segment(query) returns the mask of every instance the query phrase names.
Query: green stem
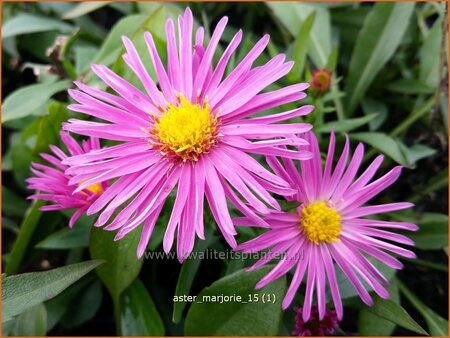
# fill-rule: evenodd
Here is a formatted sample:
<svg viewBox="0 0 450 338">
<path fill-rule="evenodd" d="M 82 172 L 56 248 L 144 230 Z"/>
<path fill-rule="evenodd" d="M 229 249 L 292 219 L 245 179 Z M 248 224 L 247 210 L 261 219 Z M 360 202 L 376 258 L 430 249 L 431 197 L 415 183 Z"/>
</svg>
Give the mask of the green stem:
<svg viewBox="0 0 450 338">
<path fill-rule="evenodd" d="M 46 203 L 40 200 L 37 200 L 30 206 L 20 227 L 20 230 L 17 238 L 13 246 L 11 253 L 10 260 L 6 267 L 5 271 L 7 275 L 11 275 L 18 272 L 33 234 L 38 223 L 42 213 L 39 209 Z"/>
<path fill-rule="evenodd" d="M 113 296 L 114 315 L 116 328 L 116 334 L 117 336 L 121 336 L 122 335 L 121 322 L 121 318 L 120 299 L 120 295 L 116 296 Z"/>
<path fill-rule="evenodd" d="M 345 116 L 343 106 L 341 100 L 341 98 L 337 95 L 339 91 L 339 87 L 337 83 L 336 82 L 336 77 L 334 76 L 333 75 L 331 87 L 331 91 L 335 96 L 334 101 L 336 109 L 336 113 L 337 115 L 338 121 L 341 121 L 345 119 Z"/>
<path fill-rule="evenodd" d="M 433 106 L 435 101 L 435 97 L 433 96 L 424 104 L 417 110 L 414 112 L 400 124 L 390 133 L 390 136 L 393 137 L 397 136 L 407 129 L 408 127 L 419 119 L 426 115 Z"/>
<path fill-rule="evenodd" d="M 448 267 L 445 265 L 437 263 L 435 263 L 420 259 L 405 259 L 406 261 L 417 264 L 423 266 L 431 268 L 437 270 L 445 272 L 448 272 Z"/>
</svg>

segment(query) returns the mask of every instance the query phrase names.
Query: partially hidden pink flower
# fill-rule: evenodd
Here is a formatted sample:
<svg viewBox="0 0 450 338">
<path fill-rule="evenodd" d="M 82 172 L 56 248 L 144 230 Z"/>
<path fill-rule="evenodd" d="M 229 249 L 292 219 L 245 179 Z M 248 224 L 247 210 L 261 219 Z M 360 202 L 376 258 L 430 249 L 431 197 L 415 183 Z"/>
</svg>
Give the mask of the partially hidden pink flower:
<svg viewBox="0 0 450 338">
<path fill-rule="evenodd" d="M 295 314 L 295 328 L 292 333 L 293 336 L 323 336 L 326 334 L 332 334 L 338 326 L 338 319 L 336 313 L 336 311 L 327 309 L 323 318 L 319 318 L 319 312 L 317 306 L 312 306 L 310 319 L 307 321 L 303 320 L 302 314 L 303 310 L 302 308 L 294 308 Z"/>
<path fill-rule="evenodd" d="M 280 260 L 274 268 L 258 282 L 257 288 L 261 288 L 295 268 L 293 277 L 282 303 L 284 310 L 290 305 L 302 281 L 307 285 L 302 312 L 303 320 L 308 321 L 311 316 L 311 307 L 315 297 L 318 306 L 319 318 L 323 319 L 326 313 L 326 289 L 328 285 L 338 318 L 342 318 L 343 308 L 336 276 L 337 266 L 343 272 L 353 286 L 364 303 L 371 305 L 373 301 L 362 280 L 382 298 L 388 298 L 389 294 L 385 287 L 389 282 L 368 258 L 369 256 L 394 269 L 400 269 L 404 266 L 394 255 L 413 259 L 416 254 L 396 244 L 414 245 L 413 241 L 404 235 L 391 231 L 396 229 L 414 231 L 418 229 L 417 225 L 404 222 L 394 222 L 365 218 L 369 216 L 409 208 L 413 205 L 405 202 L 366 206 L 367 202 L 395 182 L 401 173 L 401 166 L 396 167 L 380 178 L 372 180 L 383 160 L 383 156 L 378 156 L 358 178 L 357 173 L 363 160 L 364 150 L 362 143 L 358 145 L 348 165 L 350 151 L 348 136 L 341 156 L 333 169 L 333 162 L 335 147 L 335 135 L 331 134 L 325 166 L 323 168 L 317 138 L 311 133 L 307 133 L 306 138 L 311 144 L 311 149 L 314 156 L 310 161 L 301 161 L 301 174 L 292 160 L 284 158 L 281 162 L 272 157 L 268 158 L 268 163 L 277 175 L 289 182 L 298 191 L 286 200 L 301 203 L 295 212 L 274 211 L 264 219 L 272 227 L 267 232 L 238 246 L 243 252 L 252 253 L 270 248 L 270 252 L 253 265 L 250 270 L 256 269 L 281 256 Z M 249 217 L 235 218 L 235 225 L 255 225 Z"/>
<path fill-rule="evenodd" d="M 193 41 L 193 17 L 189 8 L 178 19 L 178 40 L 172 19 L 166 21 L 167 52 L 167 67 L 163 66 L 151 33 L 145 32 L 144 37 L 156 76 L 154 80 L 149 74 L 133 44 L 127 37 L 123 37 L 126 53 L 123 58 L 145 88 L 144 93 L 103 65 L 92 65 L 92 70 L 113 90 L 114 94 L 76 82 L 79 89 L 68 91 L 77 104 L 71 104 L 70 109 L 105 121 L 102 122 L 71 119 L 63 129 L 83 135 L 118 141 L 118 144 L 67 159 L 63 162 L 71 166 L 66 172 L 73 176 L 70 182 L 79 185 L 78 191 L 90 185 L 114 179 L 114 183 L 87 210 L 88 215 L 100 213 L 95 225 L 110 230 L 118 230 L 116 239 L 120 239 L 143 224 L 138 251 L 139 258 L 143 254 L 164 204 L 170 193 L 177 187 L 176 198 L 163 240 L 164 251 L 170 251 L 176 235 L 178 256 L 181 261 L 192 251 L 196 235 L 204 240 L 203 212 L 205 195 L 214 217 L 225 239 L 232 247 L 236 247 L 236 233 L 228 209 L 227 200 L 236 205 L 241 211 L 260 225 L 266 224 L 254 213 L 268 214 L 271 209 L 281 210 L 279 205 L 269 192 L 287 196 L 293 193 L 287 181 L 269 172 L 249 154 L 279 156 L 301 160 L 311 158 L 310 152 L 289 150 L 286 145 L 296 146 L 308 144 L 300 135 L 312 128 L 308 123 L 278 123 L 309 113 L 314 107 L 306 106 L 281 113 L 250 118 L 256 113 L 303 99 L 308 84 L 302 83 L 263 93 L 261 91 L 288 73 L 294 63 L 285 61 L 285 56 L 280 54 L 261 66 L 251 67 L 263 52 L 270 38 L 265 35 L 228 75 L 223 77 L 229 61 L 241 41 L 242 31 L 237 32 L 222 54 L 217 64 L 213 65 L 213 57 L 227 22 L 227 17 L 220 19 L 207 45 L 204 40 L 204 28 L 198 28 Z"/>
<path fill-rule="evenodd" d="M 61 140 L 68 150 L 68 154 L 56 146 L 50 144 L 50 148 L 53 154 L 43 153 L 39 155 L 49 164 L 32 163 L 31 171 L 35 175 L 27 179 L 28 189 L 38 191 L 27 198 L 32 199 L 38 199 L 50 202 L 52 204 L 41 207 L 42 211 L 50 211 L 72 209 L 76 209 L 69 222 L 69 226 L 72 228 L 76 221 L 92 204 L 104 190 L 108 185 L 107 181 L 89 185 L 80 190 L 75 191 L 79 186 L 69 184 L 71 176 L 64 171 L 69 168 L 61 162 L 69 156 L 80 155 L 86 153 L 92 150 L 96 150 L 100 149 L 99 139 L 93 137 L 88 140 L 83 141 L 81 145 L 66 132 L 60 132 Z"/>
</svg>

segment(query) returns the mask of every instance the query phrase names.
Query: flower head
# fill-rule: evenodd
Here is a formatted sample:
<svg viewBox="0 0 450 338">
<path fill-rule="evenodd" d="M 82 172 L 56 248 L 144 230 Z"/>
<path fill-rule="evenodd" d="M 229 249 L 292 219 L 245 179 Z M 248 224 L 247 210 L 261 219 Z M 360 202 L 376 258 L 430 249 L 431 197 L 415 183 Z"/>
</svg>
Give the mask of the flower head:
<svg viewBox="0 0 450 338">
<path fill-rule="evenodd" d="M 295 328 L 292 333 L 293 336 L 323 336 L 327 333 L 332 334 L 338 325 L 338 319 L 336 313 L 336 311 L 327 309 L 323 318 L 319 318 L 319 312 L 317 306 L 312 306 L 310 319 L 308 321 L 304 321 L 302 316 L 303 308 L 294 308 L 295 314 Z"/>
<path fill-rule="evenodd" d="M 84 141 L 80 145 L 67 132 L 60 132 L 61 139 L 68 151 L 68 155 L 59 148 L 53 145 L 49 146 L 54 155 L 43 153 L 39 155 L 50 164 L 48 165 L 37 163 L 32 163 L 31 170 L 34 176 L 27 179 L 29 190 L 38 190 L 37 193 L 28 197 L 30 199 L 37 199 L 52 202 L 52 204 L 41 207 L 41 210 L 46 211 L 72 209 L 77 209 L 69 221 L 69 226 L 72 227 L 76 221 L 102 193 L 107 188 L 108 182 L 95 183 L 87 186 L 80 190 L 75 191 L 79 186 L 69 184 L 71 176 L 64 171 L 69 168 L 61 162 L 69 156 L 79 155 L 86 153 L 92 150 L 96 150 L 100 149 L 99 139 L 94 138 Z"/>
<path fill-rule="evenodd" d="M 326 93 L 329 89 L 331 85 L 332 73 L 327 68 L 323 68 L 321 69 L 317 69 L 313 71 L 311 81 L 311 91 L 314 96 L 320 96 Z"/>
<path fill-rule="evenodd" d="M 415 257 L 415 253 L 396 244 L 414 245 L 413 241 L 404 235 L 396 233 L 388 229 L 417 230 L 417 226 L 411 223 L 384 221 L 364 217 L 409 208 L 413 204 L 405 202 L 366 206 L 368 201 L 395 182 L 400 175 L 401 167 L 396 167 L 383 176 L 371 182 L 383 160 L 383 156 L 378 156 L 360 176 L 356 176 L 361 164 L 364 153 L 363 145 L 359 144 L 347 166 L 350 151 L 348 137 L 343 151 L 333 170 L 333 163 L 335 144 L 335 135 L 331 135 L 325 166 L 323 168 L 317 138 L 311 133 L 307 133 L 306 138 L 310 143 L 313 154 L 313 159 L 301 162 L 301 174 L 291 159 L 283 159 L 282 163 L 273 157 L 267 159 L 270 165 L 278 176 L 290 182 L 297 192 L 286 200 L 300 202 L 296 212 L 273 211 L 270 215 L 265 216 L 265 220 L 270 226 L 270 230 L 254 239 L 239 245 L 238 249 L 248 252 L 256 252 L 270 248 L 270 252 L 249 269 L 259 268 L 281 254 L 282 258 L 268 275 L 259 281 L 257 288 L 263 287 L 295 267 L 295 271 L 290 285 L 282 303 L 283 308 L 287 308 L 291 303 L 298 288 L 304 278 L 306 285 L 305 299 L 302 309 L 302 319 L 307 322 L 310 318 L 315 289 L 320 320 L 324 319 L 326 312 L 325 290 L 328 285 L 338 318 L 342 319 L 343 311 L 336 275 L 337 266 L 344 273 L 363 301 L 368 305 L 372 305 L 372 299 L 362 280 L 382 298 L 388 298 L 389 294 L 385 287 L 388 281 L 368 258 L 369 256 L 394 269 L 402 268 L 402 263 L 390 254 L 411 258 Z M 236 225 L 254 225 L 251 219 L 244 217 L 235 219 Z"/>
<path fill-rule="evenodd" d="M 268 43 L 270 37 L 264 36 L 231 72 L 228 76 L 224 76 L 229 61 L 241 41 L 242 31 L 237 32 L 221 56 L 217 64 L 213 65 L 213 57 L 227 21 L 226 17 L 219 21 L 207 45 L 204 41 L 204 29 L 198 28 L 193 42 L 193 17 L 189 8 L 178 19 L 178 39 L 176 38 L 174 22 L 170 19 L 166 22 L 167 52 L 167 67 L 163 66 L 151 34 L 147 32 L 144 36 L 156 75 L 155 79 L 150 77 L 133 44 L 127 37 L 123 37 L 126 53 L 123 58 L 142 83 L 144 93 L 103 65 L 92 65 L 92 70 L 117 93 L 113 94 L 76 82 L 79 89 L 68 91 L 76 102 L 69 109 L 103 120 L 103 122 L 72 119 L 63 128 L 76 133 L 120 142 L 120 144 L 72 157 L 63 162 L 72 166 L 66 172 L 73 176 L 70 183 L 79 184 L 79 191 L 92 184 L 112 180 L 116 180 L 88 210 L 88 214 L 100 213 L 95 226 L 104 226 L 108 230 L 118 230 L 116 240 L 143 224 L 138 256 L 143 255 L 160 212 L 169 194 L 177 187 L 176 197 L 163 242 L 164 250 L 169 251 L 177 235 L 177 255 L 181 261 L 191 252 L 196 235 L 204 239 L 203 216 L 205 195 L 214 217 L 224 237 L 232 247 L 237 246 L 234 237 L 236 233 L 227 206 L 227 199 L 233 203 L 246 215 L 261 225 L 266 225 L 255 212 L 266 214 L 272 209 L 281 209 L 269 192 L 285 195 L 294 193 L 287 182 L 268 171 L 249 154 L 271 155 L 299 159 L 308 159 L 311 155 L 308 150 L 296 151 L 288 149 L 285 145 L 298 146 L 308 144 L 300 135 L 310 129 L 310 125 L 303 123 L 282 124 L 278 123 L 309 113 L 313 107 L 306 106 L 281 113 L 251 118 L 256 113 L 302 99 L 309 84 L 301 83 L 261 94 L 262 90 L 288 73 L 293 62 L 285 62 L 285 56 L 280 54 L 261 66 L 251 67 Z"/>
</svg>

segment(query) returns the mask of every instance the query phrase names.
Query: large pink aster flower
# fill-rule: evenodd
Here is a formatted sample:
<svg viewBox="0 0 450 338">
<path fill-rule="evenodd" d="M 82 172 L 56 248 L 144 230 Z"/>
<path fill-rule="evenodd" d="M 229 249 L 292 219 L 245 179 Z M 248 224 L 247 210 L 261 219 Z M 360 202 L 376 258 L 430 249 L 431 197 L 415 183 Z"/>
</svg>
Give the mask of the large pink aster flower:
<svg viewBox="0 0 450 338">
<path fill-rule="evenodd" d="M 69 156 L 66 153 L 54 145 L 49 146 L 54 155 L 43 153 L 39 155 L 51 165 L 46 165 L 38 163 L 32 163 L 31 170 L 34 176 L 27 179 L 28 189 L 39 191 L 27 198 L 31 199 L 37 199 L 52 202 L 52 204 L 41 207 L 41 211 L 48 211 L 72 209 L 76 209 L 69 222 L 69 227 L 73 227 L 76 221 L 89 207 L 107 187 L 107 182 L 103 182 L 89 185 L 80 190 L 77 189 L 78 185 L 70 185 L 69 181 L 72 177 L 64 172 L 69 167 L 61 162 Z M 60 132 L 61 139 L 71 156 L 83 154 L 92 150 L 96 150 L 100 149 L 99 139 L 93 138 L 82 142 L 81 146 L 66 132 Z"/>
<path fill-rule="evenodd" d="M 296 213 L 275 211 L 265 218 L 271 229 L 258 237 L 239 245 L 238 249 L 251 253 L 270 248 L 269 252 L 249 269 L 257 269 L 266 264 L 276 257 L 282 257 L 276 266 L 257 283 L 257 288 L 261 288 L 285 274 L 295 266 L 295 271 L 290 285 L 282 303 L 284 309 L 290 305 L 301 282 L 305 277 L 306 291 L 302 312 L 303 320 L 308 321 L 311 315 L 311 309 L 315 290 L 320 320 L 324 318 L 326 311 L 325 288 L 329 287 L 338 317 L 342 319 L 343 311 L 334 263 L 342 270 L 365 304 L 372 304 L 372 298 L 362 283 L 362 279 L 382 298 L 390 297 L 384 285 L 389 282 L 367 257 L 370 256 L 390 267 L 400 269 L 403 265 L 393 254 L 414 259 L 415 253 L 396 244 L 414 245 L 413 241 L 403 235 L 392 232 L 388 229 L 417 230 L 417 225 L 409 223 L 384 221 L 364 218 L 367 216 L 409 208 L 413 204 L 404 202 L 369 206 L 364 205 L 372 198 L 395 182 L 401 171 L 401 167 L 396 167 L 383 176 L 371 182 L 383 160 L 382 156 L 377 157 L 357 179 L 356 175 L 360 167 L 364 152 L 363 144 L 359 144 L 348 165 L 349 151 L 349 142 L 348 137 L 341 156 L 333 171 L 335 143 L 334 132 L 331 136 L 325 167 L 322 168 L 320 152 L 317 140 L 312 133 L 306 133 L 313 153 L 313 160 L 301 161 L 301 175 L 292 160 L 286 158 L 281 162 L 272 157 L 267 160 L 275 173 L 296 188 L 297 193 L 286 199 L 301 203 Z M 255 225 L 250 218 L 242 217 L 235 220 L 235 225 Z"/>
<path fill-rule="evenodd" d="M 203 219 L 204 195 L 224 237 L 233 248 L 236 244 L 234 237 L 236 233 L 228 211 L 227 199 L 238 205 L 244 214 L 261 224 L 253 210 L 267 214 L 271 208 L 281 209 L 269 192 L 285 195 L 294 193 L 287 182 L 268 171 L 248 154 L 268 155 L 299 159 L 310 158 L 310 152 L 287 150 L 285 145 L 300 146 L 308 143 L 298 135 L 312 128 L 306 123 L 280 124 L 276 123 L 310 113 L 313 107 L 307 106 L 277 114 L 253 118 L 248 117 L 262 111 L 304 98 L 307 84 L 303 83 L 265 93 L 259 92 L 288 73 L 293 62 L 285 62 L 285 55 L 278 55 L 262 66 L 252 68 L 252 64 L 264 50 L 269 40 L 268 36 L 263 37 L 225 79 L 224 72 L 231 57 L 241 41 L 242 31 L 237 32 L 214 67 L 212 60 L 227 21 L 226 17 L 220 20 L 208 44 L 204 44 L 204 29 L 200 27 L 193 42 L 193 16 L 188 8 L 184 16 L 178 18 L 178 47 L 173 20 L 169 19 L 166 24 L 168 69 L 163 66 L 150 33 L 143 35 L 158 79 L 151 78 L 131 41 L 123 37 L 126 53 L 123 58 L 142 83 L 145 93 L 138 89 L 103 65 L 93 65 L 92 70 L 119 95 L 114 95 L 77 82 L 78 90 L 70 90 L 71 97 L 79 103 L 71 105 L 70 109 L 107 121 L 99 122 L 72 119 L 63 128 L 82 135 L 98 137 L 121 142 L 120 144 L 70 158 L 63 162 L 72 166 L 66 171 L 74 176 L 70 183 L 79 184 L 79 191 L 92 184 L 117 179 L 87 211 L 88 215 L 101 212 L 95 225 L 110 230 L 119 230 L 115 239 L 119 239 L 143 223 L 141 240 L 138 247 L 138 256 L 143 255 L 161 209 L 169 195 L 177 185 L 176 199 L 163 241 L 165 251 L 170 250 L 177 232 L 177 255 L 182 260 L 192 251 L 196 234 L 204 239 Z M 113 215 L 121 206 L 125 206 L 117 215 Z"/>
</svg>

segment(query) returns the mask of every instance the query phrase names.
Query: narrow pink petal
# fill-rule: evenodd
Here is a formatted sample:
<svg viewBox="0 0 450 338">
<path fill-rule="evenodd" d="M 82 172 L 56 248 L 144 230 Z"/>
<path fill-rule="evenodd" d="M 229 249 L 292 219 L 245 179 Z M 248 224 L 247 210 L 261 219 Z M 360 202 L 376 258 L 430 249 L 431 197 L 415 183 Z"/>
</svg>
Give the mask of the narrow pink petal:
<svg viewBox="0 0 450 338">
<path fill-rule="evenodd" d="M 155 101 L 154 104 L 156 106 L 160 106 L 164 107 L 165 103 L 164 99 L 161 93 L 158 89 L 156 85 L 149 75 L 142 62 L 135 47 L 129 38 L 123 35 L 122 40 L 127 51 L 127 53 L 123 57 L 125 61 L 134 72 L 140 80 L 151 99 Z"/>
<path fill-rule="evenodd" d="M 200 91 L 203 89 L 207 74 L 207 71 L 210 69 L 213 56 L 215 52 L 217 46 L 222 35 L 228 20 L 228 17 L 223 17 L 219 22 L 216 27 L 199 66 L 199 68 L 194 81 L 194 87 L 193 85 L 194 92 Z"/>
<path fill-rule="evenodd" d="M 176 50 L 173 50 L 174 46 L 173 45 L 174 41 L 173 30 L 173 22 L 170 18 L 167 22 L 166 27 L 171 27 L 171 30 L 166 30 L 167 34 L 168 63 L 169 77 L 165 70 L 159 55 L 156 48 L 152 35 L 148 32 L 144 32 L 144 38 L 146 42 L 152 61 L 152 63 L 157 75 L 159 83 L 163 92 L 166 101 L 173 103 L 177 100 L 174 95 L 174 89 L 177 85 L 174 78 L 175 76 L 174 74 L 179 72 L 178 67 L 179 65 Z"/>
<path fill-rule="evenodd" d="M 361 299 L 364 303 L 370 306 L 374 303 L 370 295 L 361 282 L 358 278 L 353 269 L 349 263 L 346 256 L 342 255 L 339 250 L 336 246 L 339 242 L 329 246 L 330 252 L 332 256 L 342 271 L 348 278 L 350 282 L 354 287 Z"/>
<path fill-rule="evenodd" d="M 385 213 L 400 210 L 410 208 L 414 206 L 412 203 L 404 202 L 399 202 L 397 203 L 383 204 L 379 205 L 362 207 L 346 212 L 344 212 L 340 215 L 345 219 L 360 217 L 377 214 L 381 213 Z"/>
<path fill-rule="evenodd" d="M 316 277 L 317 266 L 314 243 L 310 248 L 310 254 L 308 260 L 308 273 L 306 283 L 306 288 L 304 301 L 303 306 L 302 317 L 305 322 L 310 319 L 311 312 L 312 300 L 314 289 Z"/>
<path fill-rule="evenodd" d="M 182 90 L 186 97 L 192 99 L 193 74 L 192 73 L 192 39 L 193 19 L 191 10 L 187 7 L 183 18 L 180 17 L 178 21 L 179 33 L 179 39 L 180 47 L 179 45 L 180 55 L 180 67 L 182 82 Z"/>
<path fill-rule="evenodd" d="M 224 52 L 221 57 L 214 71 L 210 80 L 205 86 L 205 96 L 209 96 L 213 92 L 216 90 L 224 74 L 227 65 L 231 57 L 236 49 L 240 43 L 242 38 L 242 30 L 239 30 L 234 36 Z"/>
<path fill-rule="evenodd" d="M 320 248 L 321 254 L 328 280 L 328 285 L 329 285 L 333 301 L 338 318 L 342 320 L 343 314 L 343 307 L 339 289 L 336 276 L 335 269 L 328 247 L 328 245 L 321 245 Z"/>
<path fill-rule="evenodd" d="M 231 114 L 230 114 L 225 117 L 234 119 L 246 117 L 258 112 L 281 106 L 288 103 L 297 101 L 305 98 L 307 94 L 302 91 L 309 87 L 309 84 L 303 83 L 288 86 L 274 91 L 262 93 L 255 96 L 249 101 L 236 110 Z M 281 113 L 279 114 L 272 114 L 254 118 L 256 121 L 261 120 L 261 122 L 273 123 L 275 122 L 270 121 L 272 116 L 279 116 L 280 119 L 283 115 L 288 113 Z M 306 109 L 305 111 L 298 111 L 299 116 L 303 116 L 311 112 Z"/>
<path fill-rule="evenodd" d="M 303 255 L 304 253 L 303 259 L 298 262 L 297 266 L 290 284 L 285 296 L 282 302 L 282 308 L 284 309 L 288 308 L 292 301 L 297 291 L 302 280 L 308 265 L 309 258 L 311 254 L 310 251 L 311 247 L 303 245 Z"/>
<path fill-rule="evenodd" d="M 161 205 L 146 219 L 144 224 L 142 230 L 141 236 L 138 244 L 137 253 L 137 258 L 140 259 L 144 253 L 150 240 L 152 234 L 160 213 L 163 206 L 163 204 L 159 204 Z"/>
<path fill-rule="evenodd" d="M 138 89 L 134 86 L 125 80 L 103 65 L 91 65 L 91 68 L 96 75 L 100 77 L 100 78 L 120 95 L 128 101 L 139 109 L 141 109 L 147 112 L 153 111 L 156 112 L 158 108 L 154 106 L 149 97 L 145 95 Z"/>
<path fill-rule="evenodd" d="M 244 58 L 219 86 L 215 91 L 210 93 L 210 98 L 209 102 L 213 108 L 230 90 L 234 86 L 238 80 L 244 73 L 248 71 L 253 63 L 257 58 L 263 51 L 267 45 L 269 41 L 269 35 L 265 35 L 264 37 L 260 39 L 250 51 Z"/>
<path fill-rule="evenodd" d="M 216 171 L 212 163 L 205 158 L 204 164 L 206 181 L 206 185 L 210 193 L 207 197 L 211 210 L 217 215 L 216 221 L 223 231 L 231 235 L 235 235 L 236 231 L 233 226 L 226 202 L 225 194 Z"/>
<path fill-rule="evenodd" d="M 357 147 L 349 164 L 344 174 L 341 179 L 337 185 L 335 190 L 331 198 L 332 201 L 336 202 L 340 200 L 348 187 L 350 186 L 354 179 L 358 171 L 364 155 L 364 147 L 361 142 Z"/>
<path fill-rule="evenodd" d="M 178 181 L 178 188 L 176 198 L 167 227 L 164 237 L 163 243 L 163 247 L 165 252 L 169 252 L 173 243 L 176 228 L 180 221 L 183 209 L 185 208 L 186 203 L 190 189 L 191 175 L 191 164 L 187 163 L 188 164 L 183 165 L 181 169 L 180 179 Z"/>
</svg>

